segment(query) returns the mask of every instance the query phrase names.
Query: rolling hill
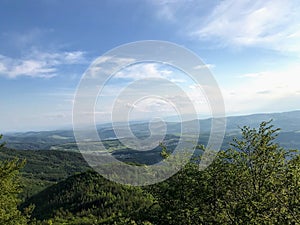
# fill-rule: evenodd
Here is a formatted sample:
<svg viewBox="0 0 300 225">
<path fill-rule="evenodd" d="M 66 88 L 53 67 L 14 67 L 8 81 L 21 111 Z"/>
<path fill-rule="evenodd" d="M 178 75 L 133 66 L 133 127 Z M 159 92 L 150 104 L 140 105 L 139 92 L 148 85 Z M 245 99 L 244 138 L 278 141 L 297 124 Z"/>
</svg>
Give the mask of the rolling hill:
<svg viewBox="0 0 300 225">
<path fill-rule="evenodd" d="M 239 127 L 245 126 L 256 127 L 263 121 L 273 120 L 272 124 L 276 127 L 281 128 L 281 134 L 278 140 L 284 147 L 291 148 L 300 148 L 300 111 L 290 111 L 292 112 L 275 113 L 257 114 L 241 116 L 233 116 L 227 117 L 226 132 L 226 136 L 222 147 L 227 147 L 227 145 L 233 135 L 239 135 Z M 3 140 L 7 143 L 7 147 L 14 149 L 25 150 L 52 150 L 73 151 L 77 151 L 77 147 L 72 130 L 55 130 L 53 131 L 27 132 L 23 133 L 16 133 L 4 134 Z M 108 123 L 97 126 L 99 135 L 105 146 L 107 147 L 109 151 L 124 150 L 124 146 L 119 145 L 115 134 L 111 124 Z M 205 120 L 187 121 L 183 122 L 187 128 L 191 124 L 198 123 L 200 127 L 200 143 L 205 144 L 208 139 L 211 127 L 211 119 L 203 119 Z M 142 138 L 149 136 L 149 122 L 133 122 L 130 124 L 132 131 L 137 137 Z M 181 130 L 181 124 L 176 122 L 167 122 L 167 134 L 166 141 L 170 138 L 174 138 L 180 134 Z M 118 123 L 118 129 L 122 129 L 125 124 L 123 123 Z M 158 132 L 163 129 L 160 128 L 161 124 L 157 124 L 156 131 Z"/>
</svg>

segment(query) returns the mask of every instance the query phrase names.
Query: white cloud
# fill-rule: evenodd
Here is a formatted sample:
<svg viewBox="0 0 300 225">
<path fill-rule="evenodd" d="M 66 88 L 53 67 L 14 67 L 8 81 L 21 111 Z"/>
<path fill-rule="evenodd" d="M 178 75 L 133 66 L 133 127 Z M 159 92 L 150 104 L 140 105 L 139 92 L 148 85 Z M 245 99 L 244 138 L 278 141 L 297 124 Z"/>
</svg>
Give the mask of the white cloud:
<svg viewBox="0 0 300 225">
<path fill-rule="evenodd" d="M 55 76 L 58 74 L 58 70 L 57 66 L 61 65 L 74 64 L 84 63 L 85 61 L 84 56 L 84 52 L 79 51 L 67 52 L 60 52 L 50 53 L 44 52 L 34 51 L 24 57 L 20 58 L 11 58 L 6 56 L 0 55 L 0 76 L 5 76 L 11 78 L 15 78 L 20 76 L 24 76 L 44 78 L 50 78 Z"/>
<path fill-rule="evenodd" d="M 150 97 L 148 98 L 142 99 L 142 100 L 137 102 L 134 104 L 129 104 L 128 107 L 132 108 L 140 112 L 147 112 L 151 113 L 156 112 L 173 112 L 174 110 L 174 108 L 166 100 L 159 98 Z"/>
<path fill-rule="evenodd" d="M 206 64 L 202 65 L 199 65 L 194 67 L 194 69 L 199 70 L 207 69 L 211 69 L 215 68 L 215 65 L 211 64 Z"/>
<path fill-rule="evenodd" d="M 189 86 L 195 83 L 191 78 L 181 71 L 168 65 L 164 65 L 159 63 L 139 63 L 128 66 L 117 73 L 106 83 L 97 99 L 95 109 L 101 112 L 105 112 L 108 114 L 99 115 L 96 121 L 100 121 L 104 118 L 109 118 L 109 112 L 113 112 L 115 107 L 116 117 L 120 122 L 129 109 L 135 119 L 146 119 L 154 117 L 177 115 L 175 108 L 179 108 L 182 114 L 192 114 L 196 111 L 200 114 L 210 114 L 210 107 L 206 99 L 205 94 L 214 94 L 209 87 L 204 87 L 211 92 L 202 94 L 201 86 Z M 108 59 L 102 62 L 108 62 Z M 103 87 L 96 87 L 99 89 Z"/>
<path fill-rule="evenodd" d="M 170 78 L 173 72 L 171 70 L 165 69 L 160 69 L 156 63 L 145 63 L 141 64 L 136 64 L 126 68 L 122 70 L 115 74 L 115 77 L 118 78 L 130 79 L 137 80 L 147 78 Z"/>
<path fill-rule="evenodd" d="M 299 2 L 291 0 L 286 1 L 276 0 L 257 1 L 250 0 L 240 1 L 226 0 L 219 3 L 212 12 L 197 29 L 192 32 L 193 35 L 201 39 L 206 39 L 217 38 L 219 42 L 225 45 L 246 46 L 258 46 L 281 51 L 290 51 L 292 52 L 300 50 L 300 38 L 296 35 L 300 28 Z"/>
<path fill-rule="evenodd" d="M 268 73 L 264 71 L 264 72 L 251 73 L 243 74 L 236 77 L 241 78 L 252 78 L 259 77 L 265 74 L 266 73 Z"/>
<path fill-rule="evenodd" d="M 52 65 L 71 64 L 83 63 L 86 62 L 84 55 L 85 53 L 81 51 L 75 51 L 55 52 L 51 52 L 53 53 L 46 52 L 34 51 L 28 55 L 27 58 L 31 58 L 38 59 L 47 63 L 51 63 Z"/>
<path fill-rule="evenodd" d="M 176 0 L 158 0 L 154 1 L 153 0 L 149 1 L 153 4 L 154 4 L 160 9 L 156 11 L 158 17 L 162 19 L 166 19 L 170 21 L 175 21 L 176 19 L 176 14 L 180 9 L 185 2 L 184 1 Z"/>
<path fill-rule="evenodd" d="M 48 38 L 54 31 L 54 29 L 44 28 L 40 28 L 34 27 L 36 28 L 29 29 L 25 31 L 5 31 L 1 32 L 0 38 L 2 36 L 7 44 L 10 45 L 12 44 L 16 49 L 28 50 L 34 47 L 40 46 L 41 40 L 49 40 L 45 38 Z M 51 43 L 47 42 L 47 46 L 50 47 Z M 57 47 L 57 43 L 55 46 Z"/>
<path fill-rule="evenodd" d="M 256 112 L 267 110 L 280 111 L 292 110 L 300 108 L 299 95 L 300 88 L 299 85 L 299 77 L 300 65 L 291 65 L 286 69 L 278 71 L 269 71 L 243 75 L 236 78 L 240 80 L 239 84 L 232 86 L 222 88 L 227 110 L 229 113 Z"/>
<path fill-rule="evenodd" d="M 111 56 L 101 56 L 94 60 L 91 67 L 85 75 L 85 78 L 90 79 L 101 78 L 101 76 L 103 73 L 107 74 L 114 75 L 113 73 L 117 70 L 124 65 L 127 65 L 132 63 L 136 60 L 132 58 L 121 57 Z"/>
<path fill-rule="evenodd" d="M 234 0 L 212 1 L 175 1 L 167 0 L 160 3 L 154 1 L 157 15 L 163 20 L 168 20 L 180 26 L 183 34 L 186 34 L 201 41 L 207 41 L 212 42 L 220 47 L 228 46 L 243 47 L 257 46 L 282 52 L 289 52 L 296 53 L 300 52 L 300 5 L 298 0 L 288 0 L 284 1 L 280 0 L 248 0 L 238 1 Z"/>
<path fill-rule="evenodd" d="M 205 13 L 210 10 L 213 5 L 215 1 L 215 0 L 208 1 L 206 0 L 184 0 L 186 1 L 180 0 L 149 0 L 148 2 L 153 5 L 154 5 L 155 9 L 155 13 L 156 15 L 159 19 L 173 23 L 177 23 L 178 21 L 184 23 L 184 28 L 193 24 L 195 18 L 199 18 L 199 15 L 207 14 Z"/>
</svg>

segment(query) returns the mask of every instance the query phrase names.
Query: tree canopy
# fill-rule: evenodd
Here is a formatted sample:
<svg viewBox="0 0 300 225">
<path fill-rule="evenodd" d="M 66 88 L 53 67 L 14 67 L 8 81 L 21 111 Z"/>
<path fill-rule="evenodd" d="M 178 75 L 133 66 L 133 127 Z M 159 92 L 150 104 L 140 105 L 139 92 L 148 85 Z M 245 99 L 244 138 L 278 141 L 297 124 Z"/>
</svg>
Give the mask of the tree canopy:
<svg viewBox="0 0 300 225">
<path fill-rule="evenodd" d="M 18 195 L 21 191 L 21 187 L 19 177 L 19 171 L 24 165 L 25 161 L 20 161 L 16 158 L 17 159 L 10 160 L 0 161 L 0 224 L 10 225 L 19 225 L 26 224 L 27 220 L 26 216 L 25 216 L 18 210 L 18 206 L 20 202 Z M 0 151 L 4 146 L 3 142 L 0 146 Z M 3 137 L 0 135 L 0 139 Z"/>
<path fill-rule="evenodd" d="M 211 165 L 204 170 L 200 170 L 197 164 L 199 155 L 176 174 L 167 180 L 157 184 L 143 187 L 132 187 L 115 183 L 107 180 L 95 172 L 90 171 L 74 175 L 58 183 L 27 199 L 21 206 L 22 210 L 18 210 L 19 200 L 18 195 L 21 189 L 18 172 L 25 163 L 17 159 L 1 161 L 0 166 L 0 224 L 122 224 L 159 224 L 193 225 L 202 224 L 279 224 L 300 224 L 300 156 L 296 150 L 287 150 L 281 147 L 277 140 L 280 130 L 274 127 L 270 122 L 262 122 L 258 128 L 242 127 L 240 138 L 234 138 L 228 149 L 220 151 Z M 31 218 L 21 213 L 21 211 L 32 204 L 36 205 Z M 167 158 L 169 154 L 166 148 L 162 146 L 162 157 Z"/>
</svg>

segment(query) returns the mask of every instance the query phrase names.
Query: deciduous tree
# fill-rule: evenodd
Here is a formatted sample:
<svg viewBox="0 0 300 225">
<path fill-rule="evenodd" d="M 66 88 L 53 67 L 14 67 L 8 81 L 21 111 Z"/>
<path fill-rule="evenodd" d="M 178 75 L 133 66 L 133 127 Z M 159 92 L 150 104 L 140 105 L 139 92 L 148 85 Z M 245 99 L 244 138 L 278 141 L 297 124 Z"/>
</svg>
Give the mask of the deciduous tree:
<svg viewBox="0 0 300 225">
<path fill-rule="evenodd" d="M 21 190 L 20 182 L 18 174 L 19 173 L 19 169 L 23 167 L 25 162 L 17 159 L 12 160 L 0 161 L 0 224 L 11 225 L 19 225 L 26 224 L 27 218 L 19 211 L 17 207 L 20 202 L 18 195 Z M 4 147 L 4 143 L 0 145 L 0 151 Z M 0 135 L 0 139 L 3 137 Z"/>
</svg>

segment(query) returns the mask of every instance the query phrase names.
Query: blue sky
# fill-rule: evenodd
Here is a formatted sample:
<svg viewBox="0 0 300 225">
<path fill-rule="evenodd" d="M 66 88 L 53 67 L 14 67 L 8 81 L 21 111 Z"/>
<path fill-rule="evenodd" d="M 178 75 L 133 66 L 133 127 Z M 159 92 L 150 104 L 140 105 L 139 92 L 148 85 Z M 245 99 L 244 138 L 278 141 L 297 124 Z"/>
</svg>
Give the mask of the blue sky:
<svg viewBox="0 0 300 225">
<path fill-rule="evenodd" d="M 147 1 L 130 0 L 126 1 L 117 0 L 107 1 L 81 1 L 33 0 L 24 1 L 8 0 L 0 0 L 0 98 L 1 102 L 0 123 L 0 132 L 53 129 L 70 126 L 72 122 L 72 111 L 74 94 L 82 76 L 93 60 L 115 47 L 131 42 L 145 40 L 160 40 L 173 42 L 194 51 L 211 70 L 223 94 L 227 115 L 296 110 L 300 108 L 300 87 L 298 82 L 300 69 L 300 5 L 298 0 L 268 0 L 264 1 L 256 0 L 235 1 L 231 0 L 216 1 L 196 0 L 181 1 L 177 0 Z M 203 103 L 203 99 L 183 74 L 171 68 L 166 68 L 156 64 L 133 66 L 121 72 L 109 87 L 111 98 L 106 98 L 96 106 L 98 111 L 97 122 L 105 122 L 111 109 L 113 91 L 127 84 L 120 80 L 121 74 L 135 80 L 148 74 L 154 76 L 165 74 L 167 79 L 177 82 L 191 97 Z M 144 115 L 158 110 L 170 113 L 172 111 L 159 100 L 148 99 L 134 108 L 142 111 Z M 144 119 L 141 115 L 132 118 Z M 204 106 L 202 114 L 207 114 L 206 110 Z M 154 87 L 153 92 L 157 91 Z"/>
</svg>

